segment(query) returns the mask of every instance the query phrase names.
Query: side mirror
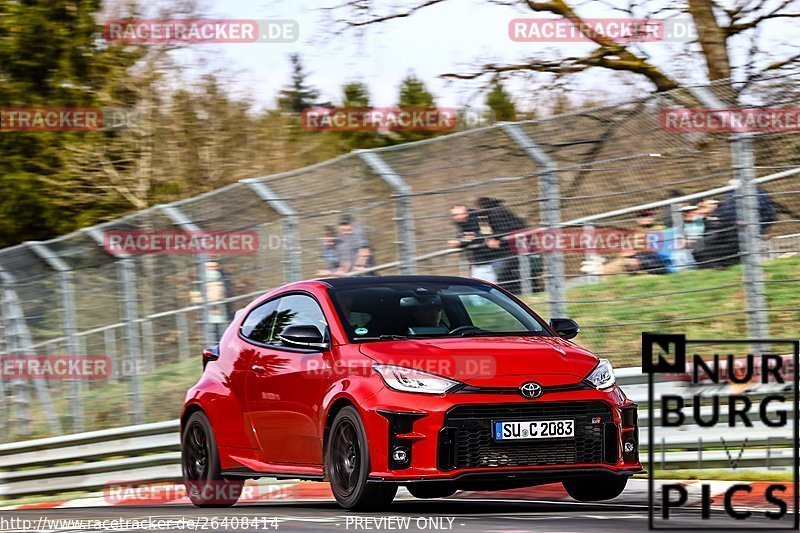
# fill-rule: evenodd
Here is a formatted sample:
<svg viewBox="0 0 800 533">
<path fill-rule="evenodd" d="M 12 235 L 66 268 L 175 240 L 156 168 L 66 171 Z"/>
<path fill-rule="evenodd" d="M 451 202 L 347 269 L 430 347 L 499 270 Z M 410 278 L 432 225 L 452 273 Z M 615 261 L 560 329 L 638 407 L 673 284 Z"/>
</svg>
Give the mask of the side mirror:
<svg viewBox="0 0 800 533">
<path fill-rule="evenodd" d="M 285 328 L 278 336 L 281 341 L 288 345 L 293 347 L 324 350 L 329 348 L 329 343 L 327 343 L 317 327 L 313 325 L 292 325 Z"/>
<path fill-rule="evenodd" d="M 208 362 L 215 361 L 219 359 L 219 345 L 203 349 L 202 358 L 203 368 L 204 370 Z"/>
<path fill-rule="evenodd" d="M 550 320 L 550 325 L 555 332 L 561 337 L 565 339 L 571 339 L 577 336 L 580 331 L 580 328 L 574 320 L 567 318 L 554 318 Z"/>
</svg>

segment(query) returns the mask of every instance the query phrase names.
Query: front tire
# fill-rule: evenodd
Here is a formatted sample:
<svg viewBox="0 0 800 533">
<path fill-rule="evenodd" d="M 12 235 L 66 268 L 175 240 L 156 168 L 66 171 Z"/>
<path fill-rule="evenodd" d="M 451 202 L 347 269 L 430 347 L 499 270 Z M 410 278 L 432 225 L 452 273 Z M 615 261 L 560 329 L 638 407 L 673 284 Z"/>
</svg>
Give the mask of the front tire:
<svg viewBox="0 0 800 533">
<path fill-rule="evenodd" d="M 396 496 L 397 486 L 388 484 L 367 482 L 371 468 L 369 450 L 365 429 L 358 413 L 353 407 L 347 406 L 338 412 L 332 424 L 326 452 L 326 467 L 333 495 L 341 507 L 351 510 L 375 510 L 388 506 Z"/>
<path fill-rule="evenodd" d="M 562 483 L 565 489 L 570 496 L 577 501 L 586 502 L 609 500 L 615 498 L 621 494 L 626 487 L 628 476 L 600 475 L 564 480 Z"/>
<path fill-rule="evenodd" d="M 191 415 L 186 424 L 182 438 L 182 469 L 184 482 L 189 498 L 196 507 L 229 507 L 235 504 L 240 498 L 244 484 L 244 480 L 227 480 L 222 477 L 218 450 L 212 427 L 206 415 L 200 410 Z"/>
</svg>

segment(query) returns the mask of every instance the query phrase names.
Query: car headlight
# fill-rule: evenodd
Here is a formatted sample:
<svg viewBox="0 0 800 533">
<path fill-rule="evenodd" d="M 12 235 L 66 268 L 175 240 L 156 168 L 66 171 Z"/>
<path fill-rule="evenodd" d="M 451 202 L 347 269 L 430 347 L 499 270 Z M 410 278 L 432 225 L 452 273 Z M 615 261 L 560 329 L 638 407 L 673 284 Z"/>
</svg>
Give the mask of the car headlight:
<svg viewBox="0 0 800 533">
<path fill-rule="evenodd" d="M 615 378 L 612 366 L 607 359 L 600 359 L 598 363 L 585 379 L 589 383 L 597 389 L 605 389 L 615 385 Z"/>
<path fill-rule="evenodd" d="M 435 394 L 441 394 L 446 392 L 455 386 L 460 384 L 459 382 L 430 373 L 409 368 L 391 365 L 381 365 L 375 364 L 372 368 L 380 374 L 388 387 L 397 391 L 412 392 Z"/>
</svg>

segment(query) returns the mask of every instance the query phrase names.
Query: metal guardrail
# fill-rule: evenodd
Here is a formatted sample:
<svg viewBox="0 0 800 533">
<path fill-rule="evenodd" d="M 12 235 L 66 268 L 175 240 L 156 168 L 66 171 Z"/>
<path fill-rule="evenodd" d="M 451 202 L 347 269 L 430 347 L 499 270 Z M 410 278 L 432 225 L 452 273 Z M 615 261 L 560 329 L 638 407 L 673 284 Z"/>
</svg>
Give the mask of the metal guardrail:
<svg viewBox="0 0 800 533">
<path fill-rule="evenodd" d="M 0 499 L 11 499 L 23 496 L 99 490 L 110 484 L 166 482 L 181 480 L 179 425 L 178 419 L 163 422 L 137 425 L 6 444 L 0 446 Z M 738 468 L 761 467 L 787 467 L 793 465 L 792 443 L 781 436 L 781 428 L 771 428 L 757 422 L 745 431 L 736 431 L 728 427 L 710 428 L 687 426 L 680 428 L 664 428 L 655 444 L 655 461 L 663 470 L 728 468 L 732 462 L 738 461 Z M 637 367 L 616 370 L 617 380 L 632 400 L 644 405 L 647 401 L 647 376 Z M 648 409 L 642 408 L 639 415 L 643 460 L 648 440 Z M 661 379 L 661 386 L 679 394 L 687 392 L 680 382 Z M 660 411 L 656 409 L 653 413 L 656 425 L 660 422 Z M 710 407 L 703 407 L 700 414 L 710 415 Z M 727 415 L 723 409 L 720 420 L 726 420 Z M 745 450 L 739 458 L 739 453 L 744 445 Z"/>
</svg>

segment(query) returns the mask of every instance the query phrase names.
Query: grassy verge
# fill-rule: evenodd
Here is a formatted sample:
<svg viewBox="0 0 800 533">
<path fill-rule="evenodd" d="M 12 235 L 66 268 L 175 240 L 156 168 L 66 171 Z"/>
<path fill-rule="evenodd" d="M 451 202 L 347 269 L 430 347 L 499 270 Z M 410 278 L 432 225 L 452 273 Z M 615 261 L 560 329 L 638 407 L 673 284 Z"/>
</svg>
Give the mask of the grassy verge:
<svg viewBox="0 0 800 533">
<path fill-rule="evenodd" d="M 603 282 L 574 288 L 567 291 L 568 315 L 583 327 L 576 341 L 583 346 L 610 359 L 617 366 L 638 366 L 640 362 L 641 331 L 681 332 L 690 337 L 745 338 L 747 333 L 743 285 L 741 281 L 741 267 L 737 266 L 723 270 L 695 270 L 666 275 L 635 275 L 611 276 Z M 770 336 L 796 338 L 800 311 L 797 301 L 800 294 L 797 282 L 779 282 L 800 278 L 800 256 L 765 262 L 768 308 L 790 310 L 769 312 Z M 548 312 L 545 297 L 528 298 L 533 307 L 546 316 Z"/>
</svg>

